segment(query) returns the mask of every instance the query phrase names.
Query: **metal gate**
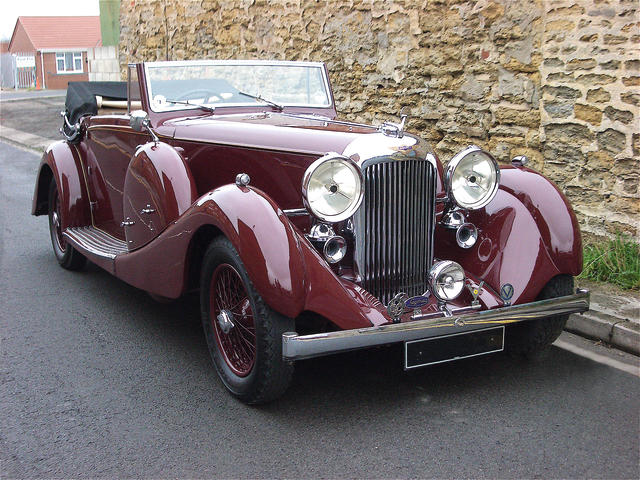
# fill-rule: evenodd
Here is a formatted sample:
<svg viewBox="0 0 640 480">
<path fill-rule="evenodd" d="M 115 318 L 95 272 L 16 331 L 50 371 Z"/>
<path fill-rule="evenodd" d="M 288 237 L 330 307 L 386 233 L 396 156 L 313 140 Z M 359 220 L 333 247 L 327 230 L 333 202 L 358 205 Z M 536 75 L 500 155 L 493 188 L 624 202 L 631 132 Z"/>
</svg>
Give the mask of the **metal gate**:
<svg viewBox="0 0 640 480">
<path fill-rule="evenodd" d="M 15 88 L 36 88 L 36 70 L 35 55 L 30 53 L 18 53 L 14 55 L 15 61 L 15 65 L 14 69 L 15 75 Z"/>
</svg>

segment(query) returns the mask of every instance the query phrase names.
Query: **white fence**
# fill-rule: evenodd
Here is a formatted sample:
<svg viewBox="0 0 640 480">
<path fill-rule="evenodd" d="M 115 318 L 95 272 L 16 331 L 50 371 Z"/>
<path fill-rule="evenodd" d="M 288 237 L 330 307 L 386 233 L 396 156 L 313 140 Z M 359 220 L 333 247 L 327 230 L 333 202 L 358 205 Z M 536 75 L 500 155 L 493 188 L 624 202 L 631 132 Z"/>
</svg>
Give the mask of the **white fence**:
<svg viewBox="0 0 640 480">
<path fill-rule="evenodd" d="M 13 54 L 8 53 L 2 54 L 1 63 L 2 87 L 17 88 L 36 88 L 36 70 L 35 55 L 32 53 L 21 53 Z"/>
</svg>

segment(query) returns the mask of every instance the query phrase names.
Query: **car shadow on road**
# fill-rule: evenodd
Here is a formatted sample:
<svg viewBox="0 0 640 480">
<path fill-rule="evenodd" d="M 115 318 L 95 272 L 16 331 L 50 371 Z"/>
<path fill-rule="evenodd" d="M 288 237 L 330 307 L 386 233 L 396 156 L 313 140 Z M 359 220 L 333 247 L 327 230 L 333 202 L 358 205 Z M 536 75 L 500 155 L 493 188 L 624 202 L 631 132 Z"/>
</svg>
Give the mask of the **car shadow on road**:
<svg viewBox="0 0 640 480">
<path fill-rule="evenodd" d="M 520 397 L 530 395 L 533 390 L 562 390 L 567 382 L 589 382 L 597 369 L 606 367 L 555 347 L 532 361 L 502 353 L 488 355 L 406 371 L 403 368 L 402 345 L 374 348 L 297 362 L 292 384 L 283 397 L 269 404 L 255 407 L 245 406 L 230 397 L 217 377 L 211 363 L 201 328 L 197 293 L 189 294 L 175 301 L 165 304 L 158 303 L 145 293 L 113 277 L 91 263 L 82 275 L 82 288 L 99 289 L 108 301 L 126 304 L 127 316 L 121 321 L 131 323 L 141 342 L 148 342 L 158 348 L 160 356 L 167 355 L 161 351 L 191 351 L 187 356 L 189 363 L 170 367 L 178 372 L 182 368 L 189 371 L 193 377 L 212 382 L 198 387 L 210 391 L 211 397 L 228 397 L 224 404 L 236 404 L 236 408 L 254 410 L 254 415 L 274 417 L 279 421 L 295 423 L 316 416 L 321 411 L 347 417 L 366 408 L 370 413 L 403 410 L 412 405 L 437 405 L 445 399 L 449 402 L 491 400 L 501 395 L 506 402 L 521 402 Z M 295 418 L 291 416 L 292 409 L 296 411 Z"/>
</svg>

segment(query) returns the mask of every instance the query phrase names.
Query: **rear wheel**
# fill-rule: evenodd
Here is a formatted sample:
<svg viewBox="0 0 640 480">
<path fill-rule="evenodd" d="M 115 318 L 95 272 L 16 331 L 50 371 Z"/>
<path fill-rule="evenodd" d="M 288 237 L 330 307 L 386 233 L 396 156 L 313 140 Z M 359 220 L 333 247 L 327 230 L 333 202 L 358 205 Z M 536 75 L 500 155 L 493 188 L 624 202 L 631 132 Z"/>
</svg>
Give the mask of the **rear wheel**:
<svg viewBox="0 0 640 480">
<path fill-rule="evenodd" d="M 507 327 L 505 343 L 506 349 L 513 353 L 531 356 L 549 347 L 561 334 L 567 321 L 569 314 L 558 315 L 531 321 L 527 321 Z M 574 290 L 574 278 L 569 275 L 558 275 L 549 281 L 536 299 L 542 300 L 571 295 Z"/>
<path fill-rule="evenodd" d="M 71 245 L 67 242 L 62 233 L 61 220 L 61 204 L 60 197 L 55 180 L 52 179 L 49 187 L 48 202 L 48 209 L 49 227 L 53 250 L 57 260 L 62 267 L 69 270 L 80 270 L 86 265 L 86 258 Z"/>
<path fill-rule="evenodd" d="M 282 395 L 290 383 L 294 365 L 282 361 L 282 333 L 294 330 L 294 321 L 272 310 L 255 290 L 237 253 L 228 239 L 220 237 L 211 243 L 204 256 L 201 278 L 200 298 L 203 326 L 210 353 L 217 372 L 228 390 L 244 402 L 252 404 L 265 403 Z"/>
</svg>

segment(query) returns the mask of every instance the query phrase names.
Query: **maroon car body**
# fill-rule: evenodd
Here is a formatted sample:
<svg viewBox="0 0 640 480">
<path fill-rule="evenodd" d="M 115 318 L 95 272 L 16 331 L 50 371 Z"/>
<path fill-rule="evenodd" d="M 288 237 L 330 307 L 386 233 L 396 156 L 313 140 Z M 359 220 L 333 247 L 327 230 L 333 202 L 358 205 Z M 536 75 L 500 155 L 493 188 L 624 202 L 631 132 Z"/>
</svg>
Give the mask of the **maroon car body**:
<svg viewBox="0 0 640 480">
<path fill-rule="evenodd" d="M 130 65 L 126 109 L 119 112 L 88 112 L 70 121 L 67 110 L 65 140 L 52 144 L 44 154 L 36 183 L 32 214 L 49 214 L 52 240 L 58 260 L 67 268 L 79 268 L 85 257 L 126 282 L 157 297 L 173 299 L 211 283 L 210 292 L 201 294 L 204 326 L 219 374 L 230 391 L 249 403 L 270 400 L 283 392 L 288 381 L 248 380 L 264 367 L 265 377 L 287 375 L 294 360 L 382 344 L 419 341 L 420 352 L 404 352 L 430 361 L 404 358 L 406 368 L 518 346 L 525 351 L 545 346 L 531 343 L 534 328 L 547 329 L 551 320 L 588 309 L 588 292 L 567 291 L 567 282 L 582 271 L 582 248 L 577 219 L 562 192 L 542 175 L 524 166 L 521 156 L 499 170 L 492 199 L 480 208 L 466 209 L 455 204 L 449 178 L 435 152 L 422 140 L 403 131 L 403 125 L 388 123 L 378 127 L 338 121 L 325 67 L 319 64 L 327 89 L 327 104 L 274 106 L 259 99 L 240 105 L 215 105 L 215 111 L 189 106 L 159 109 L 150 90 L 149 68 L 161 63 Z M 340 162 L 352 162 L 363 172 L 361 205 L 352 217 L 335 222 L 320 220 L 308 207 L 303 186 L 311 165 L 328 155 Z M 464 269 L 464 289 L 453 299 L 435 295 L 428 278 L 438 260 L 453 261 Z M 250 348 L 234 346 L 234 334 L 242 327 L 239 310 L 219 308 L 212 298 L 224 289 L 243 306 L 242 320 L 250 317 Z M 208 260 L 211 245 L 223 237 L 240 262 Z M 453 341 L 462 333 L 484 332 L 490 326 L 492 337 L 470 342 L 489 342 L 483 348 Z M 339 260 L 328 257 L 324 248 L 330 237 L 341 237 Z M 261 331 L 263 316 L 282 319 L 283 331 Z M 434 338 L 453 351 L 448 355 L 431 354 Z M 266 360 L 261 338 L 265 335 L 277 352 Z M 203 278 L 210 261 L 213 280 Z M 556 339 L 557 331 L 546 336 L 545 345 Z M 317 235 L 316 224 L 332 235 Z M 553 281 L 556 294 L 544 293 Z M 263 303 L 270 313 L 260 312 Z"/>
</svg>

